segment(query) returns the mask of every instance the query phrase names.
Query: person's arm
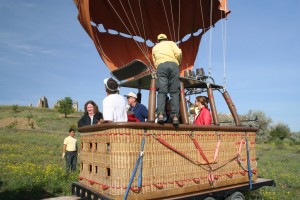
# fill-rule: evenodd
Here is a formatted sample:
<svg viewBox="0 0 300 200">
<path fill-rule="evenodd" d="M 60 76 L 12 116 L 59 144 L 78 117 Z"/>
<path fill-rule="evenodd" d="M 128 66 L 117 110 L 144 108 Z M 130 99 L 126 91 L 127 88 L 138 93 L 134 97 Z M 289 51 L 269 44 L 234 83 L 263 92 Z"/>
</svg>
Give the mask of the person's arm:
<svg viewBox="0 0 300 200">
<path fill-rule="evenodd" d="M 65 156 L 65 154 L 67 145 L 65 144 L 63 145 L 62 154 L 62 160 Z"/>
<path fill-rule="evenodd" d="M 85 116 L 86 115 L 82 116 L 80 120 L 78 122 L 78 127 L 81 127 L 86 125 L 85 118 Z"/>
<path fill-rule="evenodd" d="M 203 116 L 203 122 L 204 124 L 202 125 L 211 125 L 211 115 L 209 110 L 207 110 L 209 109 L 205 110 L 205 114 Z"/>
<path fill-rule="evenodd" d="M 142 115 L 143 117 L 147 119 L 148 119 L 148 110 L 143 104 Z"/>
<path fill-rule="evenodd" d="M 108 100 L 110 99 L 104 99 L 103 102 L 103 120 L 101 120 L 101 123 L 113 122 L 113 104 Z"/>
<path fill-rule="evenodd" d="M 179 64 L 181 63 L 182 59 L 182 50 L 177 46 L 175 42 L 173 44 L 173 48 L 174 54 L 176 58 L 177 59 Z"/>
</svg>

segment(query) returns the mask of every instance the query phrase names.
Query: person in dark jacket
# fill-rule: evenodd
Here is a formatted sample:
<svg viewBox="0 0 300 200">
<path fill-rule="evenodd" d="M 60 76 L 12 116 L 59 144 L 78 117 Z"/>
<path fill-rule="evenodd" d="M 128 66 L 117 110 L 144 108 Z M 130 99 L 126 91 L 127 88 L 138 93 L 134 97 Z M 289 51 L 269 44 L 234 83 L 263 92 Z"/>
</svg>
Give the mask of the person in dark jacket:
<svg viewBox="0 0 300 200">
<path fill-rule="evenodd" d="M 133 112 L 135 117 L 140 121 L 138 122 L 145 122 L 147 120 L 148 116 L 148 109 L 142 104 L 137 101 L 137 95 L 133 92 L 131 92 L 126 95 L 123 96 L 127 97 L 127 99 L 129 106 L 130 106 L 129 111 Z"/>
<path fill-rule="evenodd" d="M 100 123 L 103 119 L 103 116 L 101 112 L 99 112 L 97 104 L 93 101 L 91 100 L 87 102 L 86 101 L 84 108 L 85 109 L 84 114 L 78 122 L 78 127 L 82 127 L 83 126 L 96 124 Z"/>
</svg>

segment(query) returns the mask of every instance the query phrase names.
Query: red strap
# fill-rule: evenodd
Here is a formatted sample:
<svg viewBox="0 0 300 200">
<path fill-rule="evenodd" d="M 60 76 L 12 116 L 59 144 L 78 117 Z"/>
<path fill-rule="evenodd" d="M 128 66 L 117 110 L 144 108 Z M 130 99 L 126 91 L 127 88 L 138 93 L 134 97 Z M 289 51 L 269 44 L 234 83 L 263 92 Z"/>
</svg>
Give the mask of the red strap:
<svg viewBox="0 0 300 200">
<path fill-rule="evenodd" d="M 193 140 L 193 142 L 201 155 L 203 158 L 207 163 L 208 165 L 209 163 L 209 162 L 206 156 L 200 146 L 195 138 L 191 139 Z"/>
<path fill-rule="evenodd" d="M 221 140 L 218 140 L 215 152 L 214 157 L 214 163 L 216 161 L 218 154 L 220 144 Z"/>
<path fill-rule="evenodd" d="M 175 181 L 176 183 L 179 187 L 183 187 L 184 185 L 182 181 Z"/>
<path fill-rule="evenodd" d="M 161 189 L 163 189 L 163 184 L 159 183 L 157 184 L 153 184 L 156 188 Z"/>
<path fill-rule="evenodd" d="M 138 187 L 131 187 L 131 190 L 136 193 L 138 193 L 140 190 L 140 188 Z"/>
<path fill-rule="evenodd" d="M 200 183 L 200 179 L 198 178 L 193 178 L 192 180 L 196 183 L 198 183 L 196 184 Z"/>
<path fill-rule="evenodd" d="M 243 138 L 240 143 L 239 150 L 238 151 L 238 155 L 240 155 L 242 147 L 243 142 Z"/>
<path fill-rule="evenodd" d="M 107 189 L 111 186 L 103 185 L 102 184 L 102 189 L 106 190 Z"/>
<path fill-rule="evenodd" d="M 213 185 L 214 181 L 214 176 L 212 172 L 209 172 L 208 176 L 208 180 L 211 185 Z"/>
<path fill-rule="evenodd" d="M 150 91 L 156 91 L 156 88 L 149 88 Z"/>
<path fill-rule="evenodd" d="M 198 164 L 202 164 L 200 163 L 196 161 L 195 161 L 191 158 L 185 154 L 176 149 L 172 146 L 166 142 L 166 141 L 159 137 L 157 137 L 157 139 L 159 142 L 167 147 L 178 154 L 192 162 L 198 165 Z"/>
<path fill-rule="evenodd" d="M 87 182 L 91 183 L 89 184 L 92 185 L 95 183 L 95 182 L 91 180 Z"/>
</svg>

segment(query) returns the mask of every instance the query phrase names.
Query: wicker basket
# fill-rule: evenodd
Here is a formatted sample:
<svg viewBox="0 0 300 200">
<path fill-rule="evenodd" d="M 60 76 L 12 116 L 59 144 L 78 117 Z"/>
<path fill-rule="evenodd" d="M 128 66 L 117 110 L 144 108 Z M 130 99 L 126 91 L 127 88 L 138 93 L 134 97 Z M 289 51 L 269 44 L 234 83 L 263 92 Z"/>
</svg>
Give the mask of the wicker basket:
<svg viewBox="0 0 300 200">
<path fill-rule="evenodd" d="M 143 151 L 142 162 L 142 185 L 138 189 L 138 171 L 133 180 L 129 194 L 128 199 L 148 199 L 188 193 L 201 190 L 205 190 L 249 181 L 248 174 L 246 141 L 248 141 L 250 152 L 251 167 L 253 174 L 253 181 L 257 178 L 256 170 L 255 137 L 255 130 L 251 130 L 242 131 L 242 129 L 235 130 L 218 130 L 195 128 L 190 130 L 186 129 L 169 129 L 160 130 L 150 126 L 147 129 L 143 128 L 130 128 L 122 126 L 114 126 L 110 128 L 81 132 L 81 148 L 80 159 L 81 167 L 79 179 L 80 183 L 100 193 L 115 199 L 121 199 L 124 195 L 134 168 L 141 153 L 141 146 L 143 138 L 145 142 Z"/>
</svg>

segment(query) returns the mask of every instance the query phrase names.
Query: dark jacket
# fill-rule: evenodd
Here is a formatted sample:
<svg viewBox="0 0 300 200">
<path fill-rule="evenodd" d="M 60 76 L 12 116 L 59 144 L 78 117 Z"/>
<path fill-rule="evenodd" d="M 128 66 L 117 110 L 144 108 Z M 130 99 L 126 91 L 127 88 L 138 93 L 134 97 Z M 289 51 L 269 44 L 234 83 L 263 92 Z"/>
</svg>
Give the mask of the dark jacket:
<svg viewBox="0 0 300 200">
<path fill-rule="evenodd" d="M 136 107 L 131 107 L 131 112 L 132 110 L 136 118 L 138 118 L 140 122 L 145 122 L 145 119 L 149 118 L 148 117 L 148 112 L 147 108 L 142 104 L 138 103 L 134 106 Z"/>
<path fill-rule="evenodd" d="M 78 122 L 78 127 L 86 126 L 87 125 L 91 125 L 91 124 L 91 119 L 88 114 L 85 114 L 85 116 L 84 114 Z M 100 119 L 103 119 L 103 116 L 101 112 L 99 112 L 95 114 L 93 118 L 93 122 L 92 124 L 97 124 Z"/>
</svg>

